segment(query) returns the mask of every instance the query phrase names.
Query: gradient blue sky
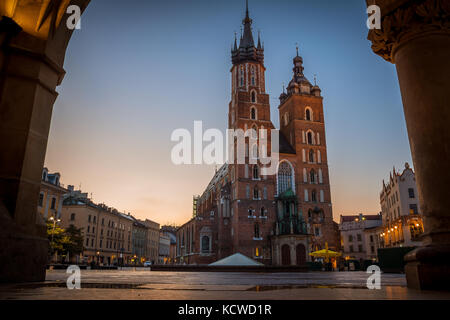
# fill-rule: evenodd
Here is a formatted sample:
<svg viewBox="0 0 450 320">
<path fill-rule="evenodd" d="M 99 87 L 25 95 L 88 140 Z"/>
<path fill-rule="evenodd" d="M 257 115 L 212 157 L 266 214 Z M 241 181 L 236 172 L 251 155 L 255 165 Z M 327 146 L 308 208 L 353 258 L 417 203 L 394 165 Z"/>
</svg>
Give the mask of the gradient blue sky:
<svg viewBox="0 0 450 320">
<path fill-rule="evenodd" d="M 93 193 L 93 199 L 141 218 L 148 218 L 163 223 L 182 223 L 191 217 L 192 195 L 201 193 L 214 173 L 214 166 L 175 166 L 170 162 L 171 134 L 175 128 L 193 129 L 193 120 L 202 120 L 205 128 L 226 129 L 228 103 L 230 99 L 230 50 L 235 31 L 239 32 L 245 8 L 245 0 L 217 1 L 189 0 L 149 1 L 93 0 L 82 17 L 82 29 L 75 32 L 67 50 L 65 66 L 67 72 L 54 108 L 45 166 L 51 171 L 60 171 L 63 184 L 81 185 L 83 191 Z M 272 121 L 278 127 L 278 98 L 283 82 L 287 83 L 292 77 L 292 61 L 297 41 L 304 60 L 305 74 L 312 82 L 315 73 L 323 94 L 332 199 L 335 221 L 341 214 L 378 213 L 382 179 L 388 178 L 393 166 L 401 168 L 406 161 L 412 164 L 395 67 L 372 53 L 367 36 L 365 5 L 364 0 L 327 1 L 249 0 L 254 32 L 260 29 L 265 46 L 266 88 L 271 97 Z"/>
</svg>

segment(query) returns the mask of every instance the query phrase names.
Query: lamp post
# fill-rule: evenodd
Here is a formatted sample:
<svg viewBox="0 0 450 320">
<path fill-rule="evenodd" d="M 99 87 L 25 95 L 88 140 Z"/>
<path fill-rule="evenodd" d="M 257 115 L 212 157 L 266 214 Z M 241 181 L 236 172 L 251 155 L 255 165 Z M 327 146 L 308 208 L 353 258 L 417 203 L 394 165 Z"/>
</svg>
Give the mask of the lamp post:
<svg viewBox="0 0 450 320">
<path fill-rule="evenodd" d="M 58 219 L 55 219 L 52 215 L 49 220 L 53 222 L 52 234 L 51 239 L 51 245 L 52 255 L 53 257 L 54 249 L 54 234 L 57 221 L 58 223 L 62 220 Z"/>
<path fill-rule="evenodd" d="M 54 233 L 57 221 L 58 223 L 62 220 L 58 219 L 55 219 L 53 216 L 48 220 L 53 221 L 52 237 L 51 238 L 52 245 L 53 245 Z"/>
</svg>

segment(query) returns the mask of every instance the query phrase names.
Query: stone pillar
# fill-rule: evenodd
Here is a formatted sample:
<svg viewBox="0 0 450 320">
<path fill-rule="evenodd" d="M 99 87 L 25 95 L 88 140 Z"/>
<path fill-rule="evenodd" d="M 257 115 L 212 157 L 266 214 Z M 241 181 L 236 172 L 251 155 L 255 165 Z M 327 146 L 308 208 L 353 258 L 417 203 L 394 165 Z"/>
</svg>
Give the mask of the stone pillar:
<svg viewBox="0 0 450 320">
<path fill-rule="evenodd" d="M 407 0 L 367 0 L 368 4 L 380 5 L 382 17 L 382 30 L 370 30 L 368 39 L 372 41 L 372 50 L 388 61 L 396 64 L 411 149 L 416 175 L 417 186 L 424 218 L 424 227 L 423 246 L 416 249 L 404 257 L 407 263 L 405 269 L 408 287 L 420 289 L 450 289 L 450 199 L 449 194 L 450 172 L 448 167 L 450 156 L 450 1 L 421 0 L 417 1 Z"/>
<path fill-rule="evenodd" d="M 42 172 L 53 105 L 57 97 L 56 86 L 60 84 L 65 74 L 63 67 L 66 48 L 72 32 L 67 26 L 66 22 L 69 16 L 66 12 L 67 5 L 76 4 L 82 11 L 87 5 L 89 0 L 79 0 L 52 2 L 32 2 L 24 0 L 3 0 L 0 4 L 0 152 L 0 225 L 2 229 L 0 233 L 0 282 L 44 281 L 48 254 L 48 243 L 45 224 L 37 222 L 37 208 Z"/>
</svg>

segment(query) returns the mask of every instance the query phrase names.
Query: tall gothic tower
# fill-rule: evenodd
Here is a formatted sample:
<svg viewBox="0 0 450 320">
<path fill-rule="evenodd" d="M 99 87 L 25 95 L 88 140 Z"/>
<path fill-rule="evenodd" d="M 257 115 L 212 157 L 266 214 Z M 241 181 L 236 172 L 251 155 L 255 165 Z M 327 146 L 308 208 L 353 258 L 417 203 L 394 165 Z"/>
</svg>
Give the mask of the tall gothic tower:
<svg viewBox="0 0 450 320">
<path fill-rule="evenodd" d="M 248 137 L 245 140 L 245 153 L 246 159 L 245 164 L 230 164 L 229 168 L 231 184 L 231 235 L 233 252 L 239 252 L 256 259 L 269 263 L 271 258 L 269 237 L 272 230 L 272 223 L 269 217 L 275 215 L 273 204 L 274 182 L 274 177 L 261 175 L 261 165 L 258 158 L 254 164 L 248 158 L 258 153 L 258 144 L 252 144 Z M 231 53 L 232 59 L 231 77 L 232 81 L 231 88 L 231 101 L 229 105 L 229 129 L 248 129 L 255 129 L 258 133 L 261 128 L 269 130 L 273 128 L 270 117 L 269 95 L 265 92 L 265 79 L 264 52 L 259 34 L 256 46 L 251 29 L 252 22 L 247 5 L 245 16 L 243 20 L 243 31 L 238 46 L 236 37 Z M 268 133 L 268 150 L 270 150 L 270 131 Z"/>
<path fill-rule="evenodd" d="M 283 92 L 280 96 L 279 114 L 280 118 L 280 131 L 289 141 L 290 145 L 294 147 L 296 155 L 296 185 L 297 195 L 303 215 L 308 227 L 308 233 L 312 236 L 310 240 L 310 250 L 324 249 L 326 241 L 330 247 L 337 250 L 338 246 L 335 227 L 333 221 L 327 155 L 327 150 L 325 136 L 325 128 L 323 108 L 323 100 L 320 89 L 315 82 L 313 86 L 303 74 L 303 58 L 299 56 L 297 47 L 297 54 L 293 60 L 293 76 L 287 88 L 287 93 Z"/>
</svg>

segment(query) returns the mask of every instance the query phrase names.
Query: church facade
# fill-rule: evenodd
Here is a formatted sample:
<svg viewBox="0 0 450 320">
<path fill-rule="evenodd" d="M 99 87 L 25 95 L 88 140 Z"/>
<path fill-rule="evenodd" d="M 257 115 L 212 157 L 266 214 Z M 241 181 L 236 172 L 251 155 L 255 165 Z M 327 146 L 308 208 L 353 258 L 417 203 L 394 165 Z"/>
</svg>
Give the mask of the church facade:
<svg viewBox="0 0 450 320">
<path fill-rule="evenodd" d="M 332 216 L 332 212 L 323 109 L 323 100 L 320 89 L 316 84 L 312 85 L 304 75 L 303 60 L 298 53 L 293 59 L 293 76 L 285 92 L 280 95 L 279 114 L 280 121 L 279 140 L 279 159 L 275 175 L 265 175 L 261 169 L 265 166 L 258 158 L 259 145 L 253 145 L 249 137 L 245 138 L 245 164 L 240 164 L 230 160 L 217 171 L 202 195 L 196 198 L 193 218 L 177 230 L 177 262 L 184 264 L 208 264 L 238 252 L 267 265 L 303 265 L 310 260 L 309 252 L 325 248 L 326 241 L 331 250 L 338 250 L 339 242 Z M 268 129 L 268 150 L 272 150 L 270 129 L 276 129 L 271 121 L 269 97 L 265 89 L 264 49 L 259 36 L 255 45 L 251 27 L 252 22 L 247 9 L 239 44 L 236 39 L 231 54 L 231 100 L 229 104 L 228 129 L 254 129 L 257 135 L 261 129 Z"/>
</svg>

